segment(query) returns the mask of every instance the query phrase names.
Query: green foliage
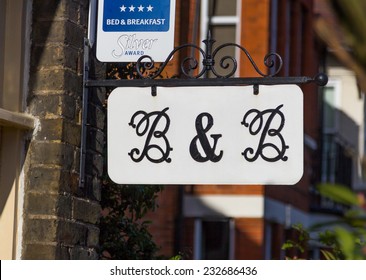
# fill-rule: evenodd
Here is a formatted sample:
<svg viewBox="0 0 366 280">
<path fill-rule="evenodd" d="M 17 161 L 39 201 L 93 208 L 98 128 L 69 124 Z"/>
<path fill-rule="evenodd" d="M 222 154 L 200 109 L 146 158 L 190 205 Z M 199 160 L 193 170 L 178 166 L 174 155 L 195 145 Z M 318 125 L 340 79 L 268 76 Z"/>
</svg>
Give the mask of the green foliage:
<svg viewBox="0 0 366 280">
<path fill-rule="evenodd" d="M 321 251 L 325 259 L 330 260 L 339 260 L 343 259 L 352 260 L 357 260 L 366 259 L 366 220 L 365 201 L 345 186 L 332 184 L 322 184 L 317 187 L 321 194 L 337 202 L 350 207 L 341 218 L 333 221 L 314 225 L 309 229 L 304 229 L 300 224 L 293 227 L 298 232 L 298 236 L 297 240 L 287 240 L 282 247 L 283 250 L 288 251 L 295 248 L 300 252 L 304 252 L 310 240 L 310 232 L 314 231 L 318 232 L 318 236 L 314 241 L 320 242 L 325 247 Z M 332 229 L 323 230 L 325 226 Z"/>
<path fill-rule="evenodd" d="M 366 70 L 366 50 L 365 46 L 366 40 L 366 32 L 364 27 L 366 24 L 366 2 L 361 0 L 332 0 L 334 1 L 329 1 L 333 8 L 336 13 L 341 24 L 342 30 L 345 34 L 345 40 L 348 45 L 352 50 L 352 54 L 355 58 L 358 63 Z"/>
<path fill-rule="evenodd" d="M 296 252 L 295 253 L 295 257 L 291 257 L 287 256 L 287 259 L 300 259 L 297 256 L 304 253 L 310 238 L 309 232 L 303 228 L 304 227 L 300 224 L 296 224 L 298 225 L 293 225 L 293 229 L 297 230 L 298 235 L 296 240 L 288 240 L 283 244 L 281 249 L 287 251 L 291 250 Z"/>
<path fill-rule="evenodd" d="M 116 80 L 123 79 L 138 79 L 139 77 L 137 73 L 136 64 L 137 63 L 114 63 L 108 65 L 107 76 L 108 79 L 118 79 Z M 141 72 L 143 72 L 143 69 L 140 69 Z"/>
<path fill-rule="evenodd" d="M 138 69 L 142 76 L 146 77 L 150 77 L 154 75 L 158 72 L 161 63 L 157 63 L 151 64 L 149 63 L 145 65 L 146 67 L 141 66 L 137 69 L 137 63 L 112 63 L 107 66 L 107 79 L 128 79 L 126 80 L 134 79 L 139 79 L 142 77 L 138 73 Z M 168 72 L 164 70 L 161 74 L 156 77 L 156 79 L 161 78 L 168 78 Z M 152 66 L 150 67 L 147 66 Z"/>
<path fill-rule="evenodd" d="M 323 244 L 324 248 L 320 250 L 326 260 L 339 260 L 344 259 L 344 255 L 339 245 L 335 231 L 331 230 L 326 230 L 323 232 L 319 232 L 318 235 L 318 240 L 319 240 L 321 244 Z"/>
<path fill-rule="evenodd" d="M 347 205 L 351 206 L 352 205 L 358 205 L 359 201 L 357 195 L 353 192 L 347 187 L 342 185 L 334 184 L 330 184 L 325 183 L 317 185 L 317 188 L 322 195 L 332 199 L 333 201 Z"/>
<path fill-rule="evenodd" d="M 154 211 L 157 206 L 156 198 L 159 192 L 164 188 L 160 186 L 151 186 L 119 185 L 114 183 L 106 176 L 102 189 L 102 196 L 101 203 L 103 214 L 100 223 L 100 253 L 103 259 L 128 259 L 135 260 L 159 258 L 158 253 L 159 248 L 154 242 L 149 230 L 150 221 L 146 220 L 145 215 L 150 211 Z M 107 66 L 107 79 L 139 79 L 136 67 L 136 63 L 114 63 Z M 143 73 L 145 69 L 139 69 Z"/>
<path fill-rule="evenodd" d="M 102 257 L 108 259 L 130 259 L 134 260 L 149 259 L 154 259 L 158 258 L 157 254 L 159 249 L 152 239 L 152 235 L 148 232 L 148 226 L 152 223 L 143 219 L 148 211 L 153 211 L 157 207 L 156 202 L 157 195 L 163 188 L 159 186 L 127 186 L 114 184 L 108 180 L 105 183 L 102 190 L 102 207 L 104 215 L 101 219 L 100 226 L 100 241 Z"/>
<path fill-rule="evenodd" d="M 170 258 L 170 260 L 183 260 L 183 256 L 178 254 L 179 255 L 176 255 Z"/>
</svg>

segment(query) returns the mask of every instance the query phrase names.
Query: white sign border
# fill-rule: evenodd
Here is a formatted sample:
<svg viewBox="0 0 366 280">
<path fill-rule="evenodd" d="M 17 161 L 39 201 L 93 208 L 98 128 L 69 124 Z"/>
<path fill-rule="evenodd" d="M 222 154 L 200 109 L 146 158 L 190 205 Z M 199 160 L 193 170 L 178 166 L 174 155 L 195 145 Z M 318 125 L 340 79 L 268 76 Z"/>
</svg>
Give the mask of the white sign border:
<svg viewBox="0 0 366 280">
<path fill-rule="evenodd" d="M 246 184 L 287 185 L 293 185 L 301 179 L 303 172 L 303 93 L 297 85 L 287 85 L 265 86 L 260 85 L 258 95 L 253 95 L 253 86 L 229 87 L 195 87 L 157 88 L 157 97 L 151 97 L 151 88 L 117 88 L 110 95 L 108 101 L 108 173 L 113 181 L 123 184 L 199 184 L 242 185 Z M 253 162 L 246 161 L 241 153 L 248 147 L 256 148 L 258 137 L 250 137 L 248 130 L 241 123 L 245 112 L 251 109 L 261 110 L 272 109 L 284 103 L 283 110 L 286 117 L 285 127 L 282 132 L 289 147 L 286 153 L 287 161 L 279 160 L 275 162 L 267 162 L 260 158 Z M 153 163 L 145 159 L 137 163 L 132 161 L 128 154 L 133 148 L 143 149 L 144 137 L 139 138 L 129 124 L 132 114 L 139 110 L 151 111 L 163 109 L 169 107 L 168 111 L 171 117 L 170 127 L 167 135 L 173 148 L 171 154 L 172 162 Z M 211 113 L 214 119 L 214 125 L 207 134 L 209 139 L 210 134 L 222 134 L 217 145 L 216 152 L 224 151 L 223 159 L 219 162 L 214 163 L 209 161 L 204 163 L 195 162 L 191 157 L 189 151 L 189 145 L 197 133 L 194 124 L 198 113 L 204 111 Z M 236 138 L 251 139 L 242 144 L 233 152 L 231 148 Z M 226 166 L 228 157 L 234 165 Z M 234 128 L 230 128 L 228 122 L 236 123 Z M 176 119 L 173 115 L 181 116 Z M 187 123 L 192 124 L 188 128 Z"/>
</svg>

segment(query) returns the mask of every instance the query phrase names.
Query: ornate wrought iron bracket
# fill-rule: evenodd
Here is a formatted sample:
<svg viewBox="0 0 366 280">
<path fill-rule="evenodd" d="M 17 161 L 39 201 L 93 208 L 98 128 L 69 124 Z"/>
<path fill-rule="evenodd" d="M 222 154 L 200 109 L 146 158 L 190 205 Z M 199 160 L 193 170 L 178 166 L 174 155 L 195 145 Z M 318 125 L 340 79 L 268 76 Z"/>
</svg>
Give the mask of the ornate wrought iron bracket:
<svg viewBox="0 0 366 280">
<path fill-rule="evenodd" d="M 253 94 L 259 94 L 259 85 L 301 84 L 314 83 L 319 86 L 327 85 L 328 79 L 327 75 L 320 73 L 313 77 L 300 76 L 298 77 L 275 77 L 281 71 L 283 64 L 281 56 L 276 53 L 269 53 L 264 58 L 264 65 L 267 71 L 262 72 L 253 59 L 247 49 L 235 43 L 227 43 L 214 47 L 215 41 L 209 33 L 208 39 L 204 40 L 205 50 L 194 44 L 185 44 L 174 48 L 163 63 L 155 63 L 152 57 L 144 55 L 139 58 L 136 64 L 136 70 L 138 79 L 125 79 L 117 80 L 113 79 L 105 80 L 89 80 L 88 74 L 89 66 L 89 62 L 88 55 L 90 47 L 88 41 L 85 41 L 84 50 L 84 74 L 83 81 L 84 85 L 83 98 L 82 138 L 80 166 L 80 177 L 79 184 L 81 188 L 84 184 L 85 168 L 86 134 L 86 125 L 88 87 L 151 87 L 151 92 L 152 96 L 157 96 L 157 87 L 223 86 L 234 86 L 253 85 Z M 235 57 L 227 55 L 222 55 L 224 50 L 230 48 L 238 49 L 246 57 L 253 67 L 259 77 L 235 77 L 238 67 L 238 63 Z M 160 78 L 163 72 L 174 55 L 185 49 L 188 50 L 195 50 L 196 56 L 188 56 L 183 59 L 180 64 L 180 73 L 174 78 Z"/>
<path fill-rule="evenodd" d="M 326 75 L 321 73 L 313 77 L 308 77 L 304 76 L 298 77 L 274 77 L 281 72 L 283 64 L 282 57 L 278 54 L 273 52 L 268 54 L 264 57 L 264 65 L 270 74 L 261 71 L 251 56 L 247 49 L 235 43 L 226 43 L 214 48 L 215 41 L 209 33 L 208 39 L 204 40 L 205 50 L 198 46 L 193 44 L 185 44 L 174 48 L 163 63 L 155 63 L 151 56 L 144 55 L 139 58 L 136 64 L 136 70 L 138 79 L 128 80 L 85 80 L 85 87 L 123 87 L 127 86 L 134 87 L 151 87 L 155 86 L 170 87 L 195 86 L 224 86 L 247 85 L 265 85 L 288 84 L 302 84 L 314 82 L 320 86 L 325 86 L 328 80 Z M 235 48 L 242 52 L 251 64 L 259 77 L 239 78 L 234 76 L 238 68 L 238 63 L 235 57 L 224 55 L 217 61 L 221 52 L 228 48 Z M 180 73 L 178 73 L 177 78 L 161 78 L 162 73 L 174 55 L 185 49 L 196 50 L 196 56 L 188 56 L 183 59 L 180 65 Z M 199 59 L 202 59 L 200 64 Z"/>
</svg>

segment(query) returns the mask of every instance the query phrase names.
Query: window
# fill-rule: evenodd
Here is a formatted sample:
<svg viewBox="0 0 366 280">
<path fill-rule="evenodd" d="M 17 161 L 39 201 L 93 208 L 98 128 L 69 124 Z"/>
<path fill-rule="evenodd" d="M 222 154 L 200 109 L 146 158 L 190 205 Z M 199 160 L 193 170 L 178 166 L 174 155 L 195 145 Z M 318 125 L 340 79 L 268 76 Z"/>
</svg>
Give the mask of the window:
<svg viewBox="0 0 366 280">
<path fill-rule="evenodd" d="M 323 120 L 322 163 L 322 181 L 326 182 L 343 184 L 352 187 L 352 167 L 353 163 L 352 156 L 348 151 L 347 147 L 349 144 L 347 139 L 345 139 L 341 132 L 342 128 L 339 125 L 347 119 L 342 111 L 340 101 L 340 82 L 336 81 L 330 81 L 327 87 L 325 87 L 323 95 Z"/>
<path fill-rule="evenodd" d="M 334 83 L 329 83 L 329 85 L 324 88 L 323 97 L 323 129 L 322 170 L 322 181 L 325 182 L 335 183 L 336 166 L 337 150 L 337 145 L 335 141 L 334 137 L 338 129 L 338 111 L 337 109 L 339 106 L 338 102 L 340 93 L 336 90 L 340 84 Z"/>
<path fill-rule="evenodd" d="M 212 38 L 216 40 L 215 47 L 225 43 L 240 43 L 240 31 L 240 0 L 201 0 L 201 15 L 200 38 L 200 42 L 207 38 L 209 30 L 211 33 Z M 234 57 L 238 57 L 238 50 L 233 48 L 226 48 L 220 51 L 215 59 L 216 64 L 219 65 L 221 59 L 226 56 Z M 216 67 L 216 69 L 220 75 L 224 75 L 226 72 L 222 69 L 218 69 L 221 67 Z M 204 50 L 205 46 L 201 42 L 201 46 Z"/>
<path fill-rule="evenodd" d="M 234 234 L 234 224 L 233 220 L 229 219 L 197 219 L 195 223 L 195 245 L 194 243 L 195 250 L 194 255 L 194 259 L 217 260 L 233 259 L 234 249 L 233 250 Z"/>
</svg>

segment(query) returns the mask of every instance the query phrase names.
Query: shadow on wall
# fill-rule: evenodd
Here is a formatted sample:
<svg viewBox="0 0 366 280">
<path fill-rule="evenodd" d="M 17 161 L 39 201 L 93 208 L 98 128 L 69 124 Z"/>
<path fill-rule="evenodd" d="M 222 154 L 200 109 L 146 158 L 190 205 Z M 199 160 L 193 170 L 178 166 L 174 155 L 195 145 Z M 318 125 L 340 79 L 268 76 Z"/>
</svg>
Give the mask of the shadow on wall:
<svg viewBox="0 0 366 280">
<path fill-rule="evenodd" d="M 20 168 L 14 169 L 11 173 L 7 173 L 6 176 L 2 176 L 1 181 L 0 208 L 0 215 L 2 215 L 10 194 L 15 183 L 17 183 L 19 175 L 24 164 L 25 157 L 28 147 L 26 143 L 25 147 L 19 147 L 17 146 L 23 137 L 23 133 L 16 129 L 7 127 L 2 127 L 0 133 L 2 150 L 1 148 L 2 159 L 7 159 L 0 164 L 3 165 L 11 165 L 10 161 L 14 161 L 18 159 L 14 156 L 13 152 L 19 152 L 19 148 L 24 150 L 21 161 L 12 165 L 15 166 L 20 166 Z M 31 27 L 28 26 L 28 22 L 23 22 L 22 39 L 23 50 L 27 45 L 26 41 L 29 39 L 25 36 L 27 33 L 25 28 L 32 28 L 32 37 L 37 36 L 42 38 L 43 43 L 36 46 L 32 45 L 31 47 L 30 62 L 30 73 L 34 73 L 38 67 L 39 62 L 42 56 L 44 47 L 53 24 L 52 19 L 56 11 L 59 7 L 60 3 L 59 1 L 48 1 L 46 6 L 41 0 L 42 5 L 37 5 L 43 8 L 40 9 L 34 7 L 32 13 L 33 18 L 44 18 L 45 16 L 40 17 L 41 14 L 46 15 L 51 20 L 47 21 L 41 20 L 42 24 L 42 27 L 39 26 L 37 21 L 33 22 Z M 29 11 L 25 9 L 31 5 L 24 5 L 22 12 L 19 16 L 25 19 L 30 18 L 26 15 Z M 31 96 L 30 90 L 28 90 L 29 96 Z M 1 3 L 6 3 L 6 1 L 1 1 Z M 24 61 L 28 61 L 26 57 Z M 14 139 L 18 139 L 18 141 L 14 141 Z M 25 69 L 29 69 L 26 66 Z M 29 74 L 25 74 L 26 77 Z M 24 85 L 25 88 L 28 85 Z"/>
<path fill-rule="evenodd" d="M 185 186 L 167 186 L 163 192 L 159 195 L 158 202 L 159 206 L 154 212 L 150 212 L 146 219 L 151 221 L 150 231 L 156 244 L 161 247 L 160 253 L 169 258 L 173 256 L 180 255 L 185 259 L 264 259 L 264 254 L 263 242 L 264 236 L 264 219 L 258 218 L 264 206 L 256 196 L 253 200 L 243 200 L 244 195 L 238 198 L 234 195 L 215 195 L 203 197 L 188 194 L 184 192 L 184 198 L 182 204 L 183 208 L 179 207 L 180 204 L 178 192 Z M 242 214 L 233 214 L 233 211 L 241 212 Z"/>
</svg>

